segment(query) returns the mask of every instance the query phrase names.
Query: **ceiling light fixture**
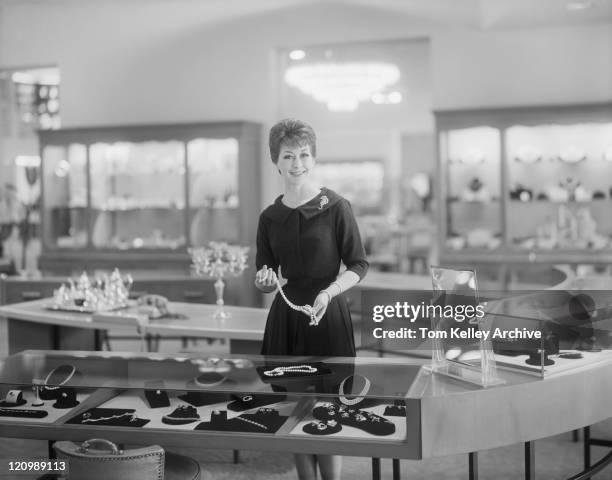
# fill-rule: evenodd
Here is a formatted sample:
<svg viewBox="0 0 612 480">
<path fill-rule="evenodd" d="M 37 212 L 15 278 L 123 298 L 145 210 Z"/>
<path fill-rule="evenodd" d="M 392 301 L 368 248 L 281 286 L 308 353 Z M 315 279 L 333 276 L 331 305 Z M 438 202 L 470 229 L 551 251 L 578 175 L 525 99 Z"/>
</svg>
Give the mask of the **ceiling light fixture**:
<svg viewBox="0 0 612 480">
<path fill-rule="evenodd" d="M 312 96 L 315 100 L 326 104 L 330 111 L 353 111 L 357 109 L 360 102 L 368 101 L 387 87 L 396 83 L 400 77 L 400 70 L 395 64 L 376 62 L 348 62 L 346 63 L 317 63 L 292 66 L 287 69 L 284 77 L 287 84 L 298 89 L 304 93 Z"/>
<path fill-rule="evenodd" d="M 594 5 L 593 4 L 592 0 L 569 0 L 566 5 L 566 9 L 572 11 L 578 11 L 587 9 L 592 7 Z"/>
<path fill-rule="evenodd" d="M 302 60 L 306 55 L 305 51 L 298 49 L 296 50 L 292 50 L 289 54 L 290 59 L 293 60 Z"/>
</svg>

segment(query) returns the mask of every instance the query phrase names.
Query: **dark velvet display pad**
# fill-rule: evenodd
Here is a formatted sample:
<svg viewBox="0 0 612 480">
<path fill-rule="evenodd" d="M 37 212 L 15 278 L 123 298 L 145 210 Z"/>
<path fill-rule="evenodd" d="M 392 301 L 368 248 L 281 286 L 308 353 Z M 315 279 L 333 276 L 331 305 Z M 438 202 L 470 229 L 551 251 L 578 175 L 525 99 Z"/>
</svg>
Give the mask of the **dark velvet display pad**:
<svg viewBox="0 0 612 480">
<path fill-rule="evenodd" d="M 39 398 L 42 400 L 56 400 L 59 390 L 59 388 L 53 388 L 53 389 L 42 386 L 43 387 L 39 387 Z"/>
<path fill-rule="evenodd" d="M 199 421 L 200 417 L 195 407 L 188 405 L 180 405 L 173 411 L 163 416 L 162 421 L 164 424 L 173 425 L 181 425 Z"/>
<path fill-rule="evenodd" d="M 0 416 L 16 417 L 27 418 L 43 418 L 47 416 L 49 412 L 42 410 L 19 409 L 13 408 L 8 409 L 6 408 L 0 408 Z"/>
<path fill-rule="evenodd" d="M 335 420 L 343 425 L 353 427 L 361 430 L 372 435 L 381 436 L 390 435 L 395 432 L 395 424 L 384 418 L 364 410 L 355 409 L 330 403 L 323 406 L 315 407 L 313 411 L 313 417 L 318 420 L 322 421 Z"/>
<path fill-rule="evenodd" d="M 170 406 L 170 401 L 167 392 L 157 389 L 148 389 L 144 391 L 145 397 L 150 408 L 157 408 L 166 407 Z"/>
<path fill-rule="evenodd" d="M 60 388 L 56 397 L 56 401 L 53 405 L 54 408 L 61 409 L 68 409 L 77 406 L 80 402 L 77 400 L 76 391 L 74 388 Z"/>
<path fill-rule="evenodd" d="M 206 422 L 202 422 L 195 427 L 195 430 L 224 431 L 258 433 L 276 433 L 278 430 L 289 417 L 280 415 L 275 409 L 272 413 L 267 413 L 243 414 L 236 418 Z M 242 420 L 237 419 L 242 418 Z"/>
<path fill-rule="evenodd" d="M 285 400 L 287 395 L 261 394 L 244 394 L 238 396 L 234 395 L 235 400 L 229 403 L 227 407 L 229 410 L 238 412 L 274 404 Z"/>
<path fill-rule="evenodd" d="M 198 407 L 231 401 L 233 397 L 229 394 L 225 393 L 210 392 L 194 391 L 190 391 L 185 394 L 177 396 L 178 398 L 196 407 Z"/>
<path fill-rule="evenodd" d="M 135 411 L 135 409 L 123 409 L 101 408 L 92 408 L 71 419 L 65 423 L 70 424 L 78 424 L 94 426 L 96 425 L 134 427 L 141 427 L 147 424 L 151 420 L 138 418 L 132 421 L 131 421 L 131 416 Z M 108 419 L 92 422 L 83 422 L 87 417 L 91 420 L 106 418 Z"/>
<path fill-rule="evenodd" d="M 317 421 L 310 422 L 304 425 L 302 429 L 304 432 L 313 435 L 330 435 L 338 432 L 342 430 L 342 425 L 338 422 L 332 420 L 327 422 Z"/>
<path fill-rule="evenodd" d="M 264 366 L 256 367 L 256 370 L 261 380 L 267 383 L 276 383 L 276 382 L 288 379 L 297 378 L 317 377 L 331 374 L 332 372 L 330 368 L 323 362 L 313 362 L 315 363 L 307 362 L 303 363 L 268 364 Z M 284 371 L 282 375 L 265 375 L 265 371 L 271 371 L 277 368 L 295 367 L 305 365 L 316 368 L 315 372 Z"/>
<path fill-rule="evenodd" d="M 392 405 L 390 406 L 386 406 L 383 415 L 388 416 L 392 416 L 405 417 L 406 415 L 406 407 L 404 406 L 396 405 Z"/>
</svg>

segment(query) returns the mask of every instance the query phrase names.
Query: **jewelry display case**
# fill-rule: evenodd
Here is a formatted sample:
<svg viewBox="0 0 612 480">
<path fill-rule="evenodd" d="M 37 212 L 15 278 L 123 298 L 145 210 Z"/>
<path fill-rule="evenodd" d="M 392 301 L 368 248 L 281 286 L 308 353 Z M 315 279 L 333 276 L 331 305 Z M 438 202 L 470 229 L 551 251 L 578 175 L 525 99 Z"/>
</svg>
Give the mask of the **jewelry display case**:
<svg viewBox="0 0 612 480">
<path fill-rule="evenodd" d="M 509 108 L 457 111 L 439 111 L 435 114 L 438 137 L 438 180 L 440 263 L 467 266 L 504 263 L 511 264 L 547 263 L 580 264 L 612 263 L 612 224 L 607 213 L 612 205 L 612 104 Z"/>
<path fill-rule="evenodd" d="M 217 358 L 183 354 L 176 356 L 106 352 L 67 352 L 30 350 L 9 357 L 0 364 L 0 437 L 81 441 L 96 437 L 120 443 L 223 449 L 372 457 L 373 477 L 380 478 L 380 458 L 392 458 L 394 477 L 400 478 L 399 459 L 415 460 L 470 453 L 470 479 L 477 464 L 477 451 L 528 442 L 562 433 L 609 418 L 612 387 L 607 380 L 612 359 L 608 358 L 556 375 L 540 378 L 511 370 L 499 371 L 505 383 L 483 389 L 442 375 L 428 373 L 423 367 L 427 361 L 407 358 L 275 357 L 249 356 Z"/>
<path fill-rule="evenodd" d="M 192 355 L 126 354 L 110 352 L 73 352 L 25 351 L 6 359 L 0 371 L 0 428 L 19 423 L 61 426 L 66 433 L 93 435 L 94 430 L 106 435 L 110 426 L 115 435 L 138 430 L 138 435 L 189 434 L 192 441 L 217 433 L 239 436 L 254 434 L 271 438 L 300 441 L 330 439 L 361 443 L 400 444 L 407 448 L 410 455 L 418 456 L 417 438 L 419 431 L 418 408 L 411 408 L 410 390 L 419 382 L 422 367 L 417 363 L 371 359 L 335 358 L 299 358 L 250 356 L 204 357 Z"/>
<path fill-rule="evenodd" d="M 253 247 L 260 202 L 259 172 L 260 144 L 260 125 L 247 122 L 213 123 L 65 129 L 39 132 L 42 163 L 42 229 L 43 251 L 39 262 L 42 272 L 69 275 L 84 270 L 107 269 L 117 266 L 130 271 L 163 269 L 177 273 L 189 272 L 190 259 L 186 249 L 216 240 Z"/>
</svg>

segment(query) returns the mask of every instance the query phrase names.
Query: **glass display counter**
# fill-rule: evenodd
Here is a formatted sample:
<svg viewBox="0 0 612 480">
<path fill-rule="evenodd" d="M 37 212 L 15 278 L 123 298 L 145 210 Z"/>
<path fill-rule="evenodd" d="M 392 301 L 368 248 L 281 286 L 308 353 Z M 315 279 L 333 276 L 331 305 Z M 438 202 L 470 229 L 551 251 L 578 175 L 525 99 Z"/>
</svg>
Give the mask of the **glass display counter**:
<svg viewBox="0 0 612 480">
<path fill-rule="evenodd" d="M 102 436 L 112 426 L 114 433 L 133 430 L 153 436 L 162 431 L 199 433 L 224 432 L 231 435 L 256 434 L 272 437 L 297 438 L 330 438 L 364 442 L 396 442 L 407 446 L 416 445 L 414 435 L 418 433 L 418 408 L 411 408 L 410 392 L 421 374 L 421 364 L 376 359 L 272 357 L 204 357 L 192 355 L 167 356 L 154 354 L 25 351 L 6 359 L 0 371 L 0 429 L 9 424 L 50 424 L 77 432 L 84 427 L 90 436 L 99 429 Z"/>
</svg>

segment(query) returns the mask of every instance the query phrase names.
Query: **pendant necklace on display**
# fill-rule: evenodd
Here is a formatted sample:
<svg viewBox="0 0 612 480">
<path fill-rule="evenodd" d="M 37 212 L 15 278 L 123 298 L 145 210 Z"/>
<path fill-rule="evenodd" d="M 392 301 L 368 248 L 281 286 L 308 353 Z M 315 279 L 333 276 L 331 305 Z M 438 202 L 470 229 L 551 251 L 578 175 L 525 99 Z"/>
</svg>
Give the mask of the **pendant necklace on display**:
<svg viewBox="0 0 612 480">
<path fill-rule="evenodd" d="M 339 399 L 342 404 L 349 406 L 355 405 L 359 403 L 364 400 L 365 396 L 369 390 L 371 385 L 370 380 L 366 377 L 361 376 L 364 378 L 364 385 L 363 389 L 359 392 L 355 398 L 351 399 L 347 399 L 346 396 L 347 395 L 344 390 L 345 383 L 349 377 L 344 379 L 339 386 Z"/>
</svg>

